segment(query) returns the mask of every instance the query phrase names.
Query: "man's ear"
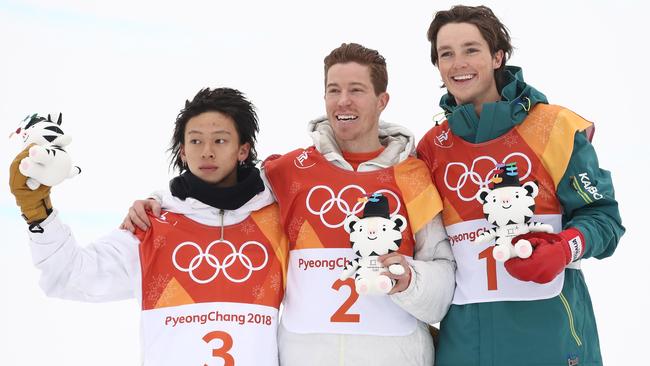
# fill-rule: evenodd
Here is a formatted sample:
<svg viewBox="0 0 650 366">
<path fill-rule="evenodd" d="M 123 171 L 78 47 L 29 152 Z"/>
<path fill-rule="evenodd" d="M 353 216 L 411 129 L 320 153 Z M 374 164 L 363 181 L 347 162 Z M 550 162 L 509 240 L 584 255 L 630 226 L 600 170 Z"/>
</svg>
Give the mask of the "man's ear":
<svg viewBox="0 0 650 366">
<path fill-rule="evenodd" d="M 245 144 L 240 145 L 238 155 L 238 159 L 240 162 L 245 160 L 248 159 L 250 152 L 250 148 L 251 146 L 249 142 L 243 143 Z"/>
<path fill-rule="evenodd" d="M 184 144 L 180 144 L 180 148 L 179 151 L 181 159 L 185 164 L 186 162 L 186 155 L 184 149 Z"/>
<path fill-rule="evenodd" d="M 498 69 L 502 64 L 504 56 L 504 52 L 503 50 L 499 50 L 497 51 L 496 51 L 493 57 L 493 69 Z"/>
<path fill-rule="evenodd" d="M 389 101 L 390 97 L 388 93 L 386 92 L 382 92 L 378 97 L 378 107 L 380 111 L 383 111 L 386 107 Z"/>
</svg>

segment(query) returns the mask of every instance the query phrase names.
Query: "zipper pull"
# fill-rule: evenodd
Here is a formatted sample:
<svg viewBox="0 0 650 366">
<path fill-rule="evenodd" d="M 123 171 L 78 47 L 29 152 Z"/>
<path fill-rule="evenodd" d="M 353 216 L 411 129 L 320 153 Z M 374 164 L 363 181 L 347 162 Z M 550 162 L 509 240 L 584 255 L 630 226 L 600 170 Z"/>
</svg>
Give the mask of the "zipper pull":
<svg viewBox="0 0 650 366">
<path fill-rule="evenodd" d="M 220 209 L 219 213 L 220 217 L 221 227 L 221 239 L 219 240 L 223 241 L 224 239 L 224 209 Z"/>
</svg>

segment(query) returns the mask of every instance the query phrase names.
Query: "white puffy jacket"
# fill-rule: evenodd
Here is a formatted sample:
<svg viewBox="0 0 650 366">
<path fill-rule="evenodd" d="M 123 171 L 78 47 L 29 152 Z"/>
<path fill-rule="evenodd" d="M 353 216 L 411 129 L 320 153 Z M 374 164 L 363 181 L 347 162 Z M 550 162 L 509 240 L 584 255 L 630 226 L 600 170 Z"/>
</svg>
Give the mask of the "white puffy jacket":
<svg viewBox="0 0 650 366">
<path fill-rule="evenodd" d="M 455 265 L 452 252 L 439 214 L 415 235 L 416 243 L 410 286 L 403 292 L 390 295 L 394 302 L 419 320 L 418 325 L 412 334 L 405 336 L 379 336 L 336 334 L 301 334 L 290 332 L 281 323 L 279 331 L 280 362 L 282 366 L 305 366 L 360 365 L 387 366 L 404 365 L 431 366 L 434 361 L 434 348 L 428 325 L 437 323 L 444 317 L 452 300 L 455 283 Z M 404 160 L 415 152 L 415 139 L 411 132 L 401 126 L 380 121 L 379 132 L 381 143 L 385 148 L 379 156 L 358 166 L 357 171 L 371 171 L 389 167 Z M 324 116 L 309 123 L 309 131 L 316 149 L 331 163 L 343 169 L 352 170 L 352 166 L 344 159 L 335 141 L 332 128 Z"/>
<path fill-rule="evenodd" d="M 117 229 L 85 246 L 80 246 L 75 239 L 70 228 L 59 220 L 56 209 L 41 225 L 43 233 L 29 233 L 31 249 L 34 265 L 42 271 L 40 285 L 48 296 L 89 302 L 102 302 L 134 298 L 142 303 L 142 278 L 139 251 L 140 240 L 128 231 Z M 207 226 L 228 226 L 236 224 L 249 217 L 251 213 L 273 203 L 273 198 L 269 190 L 264 190 L 238 209 L 225 211 L 221 216 L 220 210 L 205 204 L 193 198 L 181 200 L 171 195 L 169 191 L 161 191 L 158 196 L 166 210 L 183 215 L 192 220 Z M 144 338 L 141 343 L 144 349 Z"/>
</svg>

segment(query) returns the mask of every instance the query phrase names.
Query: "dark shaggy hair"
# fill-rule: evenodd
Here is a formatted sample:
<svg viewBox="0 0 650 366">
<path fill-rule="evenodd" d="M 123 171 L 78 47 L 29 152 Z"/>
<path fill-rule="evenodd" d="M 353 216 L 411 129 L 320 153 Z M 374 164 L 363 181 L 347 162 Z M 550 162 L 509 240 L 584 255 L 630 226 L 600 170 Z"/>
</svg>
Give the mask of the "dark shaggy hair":
<svg viewBox="0 0 650 366">
<path fill-rule="evenodd" d="M 212 90 L 206 88 L 199 91 L 191 101 L 186 101 L 185 106 L 180 112 L 175 123 L 175 128 L 170 147 L 168 151 L 171 152 L 171 160 L 170 167 L 178 169 L 180 173 L 186 169 L 181 158 L 180 152 L 184 139 L 185 129 L 187 124 L 190 119 L 202 113 L 213 111 L 219 112 L 230 117 L 234 120 L 235 127 L 239 136 L 239 145 L 246 143 L 250 143 L 250 151 L 248 157 L 244 162 L 245 165 L 254 165 L 257 161 L 257 153 L 255 148 L 256 136 L 259 131 L 258 120 L 254 105 L 238 90 L 229 88 L 217 88 Z"/>
<path fill-rule="evenodd" d="M 512 53 L 513 49 L 509 33 L 506 27 L 496 16 L 491 9 L 485 6 L 472 6 L 456 5 L 449 10 L 439 11 L 434 16 L 427 33 L 427 37 L 431 45 L 431 62 L 437 66 L 438 57 L 437 50 L 437 35 L 440 29 L 445 25 L 449 23 L 469 23 L 476 26 L 488 45 L 492 56 L 500 49 L 505 53 L 500 67 L 495 70 L 495 78 L 498 90 L 500 91 L 505 80 L 504 71 L 506 63 Z"/>
</svg>

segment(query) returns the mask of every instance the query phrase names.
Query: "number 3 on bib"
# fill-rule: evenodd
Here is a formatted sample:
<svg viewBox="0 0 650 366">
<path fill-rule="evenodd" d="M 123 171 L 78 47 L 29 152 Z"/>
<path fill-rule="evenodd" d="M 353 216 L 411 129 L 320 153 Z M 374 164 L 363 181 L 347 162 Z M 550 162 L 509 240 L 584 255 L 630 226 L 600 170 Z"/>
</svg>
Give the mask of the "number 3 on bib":
<svg viewBox="0 0 650 366">
<path fill-rule="evenodd" d="M 235 361 L 232 355 L 227 352 L 232 348 L 233 344 L 233 340 L 231 336 L 227 333 L 223 331 L 214 331 L 207 334 L 202 339 L 207 343 L 213 340 L 217 339 L 222 341 L 222 345 L 220 348 L 216 348 L 212 350 L 212 356 L 214 357 L 223 359 L 224 363 L 224 366 L 235 366 Z"/>
<path fill-rule="evenodd" d="M 337 291 L 342 287 L 345 286 L 349 287 L 350 293 L 348 297 L 338 309 L 334 312 L 330 318 L 330 322 L 337 322 L 358 323 L 360 320 L 360 314 L 350 314 L 346 312 L 352 307 L 359 297 L 359 296 L 355 289 L 355 283 L 353 278 L 348 278 L 344 280 L 337 279 L 333 284 L 331 288 Z"/>
</svg>

